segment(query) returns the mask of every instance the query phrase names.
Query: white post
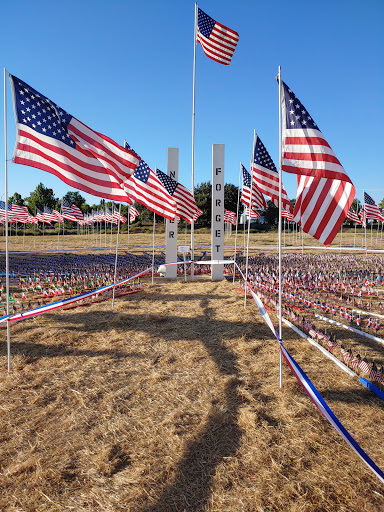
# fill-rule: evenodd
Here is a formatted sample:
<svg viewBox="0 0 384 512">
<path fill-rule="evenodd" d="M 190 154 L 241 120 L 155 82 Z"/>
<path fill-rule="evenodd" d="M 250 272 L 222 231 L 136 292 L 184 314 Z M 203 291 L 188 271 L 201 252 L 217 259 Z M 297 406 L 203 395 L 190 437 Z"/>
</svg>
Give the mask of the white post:
<svg viewBox="0 0 384 512">
<path fill-rule="evenodd" d="M 195 9 L 194 32 L 194 43 L 193 78 L 193 96 L 192 119 L 192 171 L 191 175 L 192 183 L 191 192 L 194 197 L 194 163 L 195 141 L 195 93 L 196 71 L 196 50 L 197 30 L 198 10 L 198 6 L 196 1 L 195 3 Z M 195 279 L 194 278 L 194 263 L 193 265 L 194 257 L 194 221 L 195 220 L 191 219 L 191 261 L 192 259 L 191 268 L 191 280 Z"/>
<path fill-rule="evenodd" d="M 8 236 L 8 180 L 7 157 L 7 110 L 6 79 L 7 73 L 4 67 L 4 153 L 5 161 L 4 159 L 5 167 L 5 222 L 6 244 L 6 312 L 9 316 L 9 296 L 10 292 L 9 279 L 9 259 Z M 7 354 L 8 372 L 12 371 L 11 370 L 11 362 L 10 339 L 10 323 L 11 322 L 7 321 Z"/>
<path fill-rule="evenodd" d="M 166 219 L 166 256 L 165 263 L 172 263 L 177 262 L 178 225 L 178 221 L 176 219 L 172 220 Z M 176 181 L 178 181 L 179 167 L 179 148 L 167 148 L 167 175 Z M 166 266 L 166 277 L 172 279 L 177 279 L 177 265 Z"/>
<path fill-rule="evenodd" d="M 114 279 L 113 295 L 112 302 L 112 309 L 114 308 L 115 294 L 116 275 L 117 271 L 117 261 L 118 253 L 119 241 L 120 223 L 121 203 L 119 203 L 119 212 L 118 227 L 117 240 L 116 247 L 115 260 Z"/>
<path fill-rule="evenodd" d="M 278 239 L 278 248 L 279 270 L 279 339 L 282 340 L 282 275 L 281 252 L 281 215 L 282 193 L 282 128 L 281 119 L 282 121 L 281 106 L 282 95 L 281 90 L 281 68 L 279 65 L 278 74 L 279 96 L 279 221 L 278 230 L 279 234 Z M 280 388 L 282 388 L 282 354 L 279 346 L 280 358 Z"/>
<path fill-rule="evenodd" d="M 240 161 L 240 163 L 239 177 L 238 196 L 237 202 L 236 219 L 236 225 L 235 240 L 234 257 L 233 278 L 233 283 L 235 282 L 236 266 L 236 259 L 237 243 L 238 223 L 239 208 L 240 196 L 240 188 L 241 172 L 242 170 L 241 165 L 242 165 Z"/>
<path fill-rule="evenodd" d="M 155 238 L 155 229 L 156 215 L 154 212 L 153 223 L 153 243 L 152 260 L 152 286 L 154 282 L 154 256 Z"/>
<path fill-rule="evenodd" d="M 130 207 L 128 204 L 127 225 L 127 248 L 129 251 L 129 239 L 130 217 Z"/>
<path fill-rule="evenodd" d="M 224 144 L 212 144 L 212 207 L 211 230 L 211 260 L 224 260 L 224 171 Z M 223 274 L 224 264 L 211 264 L 211 277 L 213 281 L 219 280 L 223 280 Z"/>
</svg>

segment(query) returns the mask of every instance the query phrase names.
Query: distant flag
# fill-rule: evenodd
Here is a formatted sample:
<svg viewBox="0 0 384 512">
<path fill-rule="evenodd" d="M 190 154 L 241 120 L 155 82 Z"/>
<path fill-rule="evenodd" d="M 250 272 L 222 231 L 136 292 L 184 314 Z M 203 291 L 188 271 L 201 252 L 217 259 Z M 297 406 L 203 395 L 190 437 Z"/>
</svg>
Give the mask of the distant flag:
<svg viewBox="0 0 384 512">
<path fill-rule="evenodd" d="M 360 222 L 365 229 L 366 227 L 366 221 L 367 217 L 366 216 L 365 210 L 366 209 L 362 208 L 359 213 Z"/>
<path fill-rule="evenodd" d="M 368 219 L 372 219 L 382 221 L 384 222 L 384 217 L 379 208 L 372 198 L 373 197 L 369 196 L 365 191 L 364 194 L 364 205 L 365 217 Z"/>
<path fill-rule="evenodd" d="M 53 214 L 52 209 L 48 208 L 49 207 L 44 206 L 44 210 L 43 212 L 44 218 L 44 222 L 48 222 L 47 221 L 50 223 L 53 222 L 57 222 L 57 219 L 55 215 Z"/>
<path fill-rule="evenodd" d="M 176 215 L 190 223 L 191 223 L 194 216 L 198 211 L 202 211 L 198 208 L 193 195 L 186 187 L 158 169 L 156 171 L 157 176 L 168 192 L 176 203 Z"/>
<path fill-rule="evenodd" d="M 228 210 L 225 210 L 224 213 L 224 221 L 228 222 L 233 225 L 236 225 L 236 213 L 232 211 Z"/>
<path fill-rule="evenodd" d="M 135 170 L 139 162 L 137 155 L 130 151 L 123 148 L 111 139 L 93 130 L 79 121 L 46 97 L 18 78 L 10 75 L 10 79 L 13 93 L 15 116 L 17 127 L 17 138 L 13 158 L 15 163 L 27 165 L 52 173 L 70 186 L 91 194 L 112 200 L 129 202 L 129 198 L 123 188 L 124 184 Z"/>
<path fill-rule="evenodd" d="M 282 217 L 287 219 L 288 222 L 294 222 L 294 218 L 293 214 L 285 210 L 282 210 L 282 214 L 281 212 Z"/>
<path fill-rule="evenodd" d="M 356 212 L 351 208 L 348 210 L 346 218 L 350 220 L 355 223 L 360 224 L 362 224 L 361 220 Z"/>
<path fill-rule="evenodd" d="M 113 209 L 113 212 L 112 217 L 116 224 L 120 219 L 120 222 L 124 224 L 125 223 L 127 222 L 127 218 L 118 211 L 119 210 Z"/>
<path fill-rule="evenodd" d="M 44 223 L 50 224 L 51 226 L 51 222 L 47 219 L 45 217 L 42 211 L 37 208 L 36 209 L 36 219 L 41 222 Z"/>
<path fill-rule="evenodd" d="M 330 245 L 343 223 L 355 196 L 355 188 L 321 132 L 302 104 L 283 81 L 282 109 L 283 115 L 283 132 L 282 167 L 284 171 L 297 174 L 298 186 L 296 203 L 294 213 L 295 221 L 302 227 L 303 231 L 311 235 L 326 246 Z"/>
<path fill-rule="evenodd" d="M 250 205 L 251 191 L 252 189 L 252 209 L 266 209 L 267 205 L 263 196 L 261 192 L 256 185 L 251 183 L 251 176 L 243 165 L 241 165 L 242 169 L 242 194 L 240 200 L 244 204 L 249 207 Z"/>
<path fill-rule="evenodd" d="M 246 207 L 244 212 L 247 219 L 256 219 L 260 217 L 260 214 L 255 210 L 254 209 L 250 210 L 248 209 L 250 208 Z"/>
<path fill-rule="evenodd" d="M 64 218 L 63 217 L 58 211 L 54 210 L 52 210 L 52 214 L 55 218 L 56 219 L 55 222 L 62 223 L 64 222 Z"/>
<path fill-rule="evenodd" d="M 130 218 L 130 223 L 133 223 L 135 220 L 140 214 L 136 208 L 132 207 L 131 206 L 129 210 Z"/>
<path fill-rule="evenodd" d="M 125 185 L 125 190 L 130 197 L 146 207 L 153 212 L 170 220 L 174 220 L 176 209 L 176 204 L 174 199 L 164 186 L 154 171 L 138 156 L 139 163 L 131 178 Z M 133 149 L 126 143 L 125 147 L 133 152 Z"/>
<path fill-rule="evenodd" d="M 197 42 L 199 42 L 205 54 L 210 58 L 222 64 L 229 65 L 239 39 L 239 34 L 235 31 L 227 27 L 216 21 L 199 8 L 198 9 L 197 32 Z"/>
<path fill-rule="evenodd" d="M 17 221 L 18 222 L 25 222 L 29 216 L 28 207 L 26 206 L 17 205 L 12 203 L 12 214 L 11 216 L 13 220 L 13 222 Z"/>
<path fill-rule="evenodd" d="M 107 207 L 105 207 L 105 218 L 106 222 L 111 223 L 115 220 L 113 217 L 111 210 Z"/>
<path fill-rule="evenodd" d="M 61 203 L 62 213 L 63 218 L 64 218 L 71 221 L 76 222 L 83 220 L 83 214 L 81 210 L 76 205 L 72 205 L 64 196 Z"/>
<path fill-rule="evenodd" d="M 279 174 L 273 161 L 261 140 L 255 130 L 254 137 L 253 152 L 251 166 L 251 170 L 254 182 L 260 191 L 269 197 L 276 206 L 279 207 L 279 185 L 280 181 Z M 292 205 L 282 184 L 282 207 L 289 212 L 292 213 Z"/>
<path fill-rule="evenodd" d="M 11 221 L 12 209 L 12 205 L 11 203 L 7 203 L 7 207 L 6 204 L 4 201 L 0 201 L 0 218 L 3 220 L 5 220 L 6 212 L 6 207 L 8 211 L 8 220 Z"/>
</svg>

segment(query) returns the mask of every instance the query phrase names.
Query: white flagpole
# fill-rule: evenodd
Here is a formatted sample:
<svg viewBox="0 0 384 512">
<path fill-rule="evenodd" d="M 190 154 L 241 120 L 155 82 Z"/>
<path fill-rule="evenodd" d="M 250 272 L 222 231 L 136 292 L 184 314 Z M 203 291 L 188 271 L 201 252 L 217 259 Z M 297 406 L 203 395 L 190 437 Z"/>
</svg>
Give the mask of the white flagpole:
<svg viewBox="0 0 384 512">
<path fill-rule="evenodd" d="M 127 246 L 129 250 L 129 236 L 130 220 L 130 207 L 128 204 L 128 213 L 127 218 L 128 216 L 127 222 L 128 226 L 127 227 Z"/>
<path fill-rule="evenodd" d="M 191 175 L 192 183 L 192 187 L 191 192 L 194 197 L 194 167 L 195 145 L 195 93 L 196 71 L 196 49 L 197 31 L 197 27 L 198 9 L 197 2 L 195 2 L 195 9 L 194 32 L 194 47 L 193 70 L 193 95 L 192 118 L 192 171 Z M 191 222 L 191 259 L 193 263 L 194 257 L 194 221 L 192 217 Z M 191 263 L 191 279 L 195 278 L 194 277 L 194 265 L 195 264 Z"/>
<path fill-rule="evenodd" d="M 237 243 L 238 223 L 239 206 L 240 190 L 241 170 L 241 161 L 240 164 L 239 178 L 238 195 L 237 203 L 236 218 L 236 226 L 235 239 L 234 258 L 233 277 L 233 283 L 235 282 L 236 266 L 236 259 Z"/>
<path fill-rule="evenodd" d="M 6 68 L 4 68 L 4 145 L 5 167 L 5 222 L 6 244 L 6 312 L 8 316 L 10 312 L 9 309 L 9 296 L 10 292 L 9 281 L 9 258 L 8 235 L 8 180 L 7 157 L 7 110 L 6 79 L 7 75 Z M 8 372 L 12 371 L 11 370 L 11 362 L 10 339 L 10 323 L 11 322 L 7 321 L 7 354 Z"/>
<path fill-rule="evenodd" d="M 367 219 L 365 209 L 365 190 L 363 190 L 364 205 L 364 209 L 365 225 L 365 230 L 364 228 L 365 234 L 365 249 L 367 255 L 367 238 L 366 234 L 367 228 L 366 230 L 367 224 Z"/>
<path fill-rule="evenodd" d="M 118 225 L 117 240 L 116 247 L 115 260 L 114 279 L 114 286 L 116 283 L 117 263 L 118 251 L 119 243 L 120 223 L 121 203 L 119 203 L 119 214 Z M 114 308 L 115 294 L 115 285 L 113 288 L 112 308 L 113 309 Z"/>
<path fill-rule="evenodd" d="M 153 244 L 152 261 L 152 286 L 154 282 L 154 253 L 155 235 L 155 216 L 156 214 L 154 212 L 153 223 Z"/>
<path fill-rule="evenodd" d="M 246 283 L 248 280 L 248 264 L 249 250 L 250 228 L 251 217 L 252 205 L 253 180 L 253 174 L 251 170 L 252 166 L 252 159 L 250 162 L 250 170 L 251 184 L 250 193 L 249 208 L 248 215 L 249 213 L 248 226 L 247 242 L 246 261 L 246 275 L 245 273 Z M 247 288 L 246 284 L 245 286 L 244 293 L 244 308 L 246 308 Z M 254 129 L 254 136 L 253 147 L 254 149 L 254 145 L 256 133 Z M 253 155 L 253 151 L 252 149 L 252 153 Z"/>
<path fill-rule="evenodd" d="M 279 274 L 279 337 L 282 341 L 282 286 L 281 243 L 281 222 L 282 186 L 282 130 L 281 119 L 282 121 L 281 104 L 282 97 L 281 90 L 281 68 L 279 65 L 278 72 L 279 96 L 279 204 L 278 243 Z M 280 357 L 280 388 L 282 388 L 282 354 L 281 349 L 279 349 Z"/>
</svg>

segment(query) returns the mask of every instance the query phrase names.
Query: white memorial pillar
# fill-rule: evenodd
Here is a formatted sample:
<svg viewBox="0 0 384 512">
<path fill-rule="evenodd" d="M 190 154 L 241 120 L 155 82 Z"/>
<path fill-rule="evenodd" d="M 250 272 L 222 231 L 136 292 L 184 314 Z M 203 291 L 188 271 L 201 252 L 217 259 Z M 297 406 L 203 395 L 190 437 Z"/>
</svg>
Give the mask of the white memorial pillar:
<svg viewBox="0 0 384 512">
<path fill-rule="evenodd" d="M 219 260 L 224 261 L 224 148 L 224 144 L 213 144 L 212 149 L 212 208 L 211 231 L 211 257 L 212 261 Z M 223 264 L 212 264 L 211 271 L 212 280 L 223 280 Z"/>
<path fill-rule="evenodd" d="M 170 263 L 177 262 L 177 245 L 178 223 L 177 221 L 172 221 L 166 218 L 166 263 Z M 167 175 L 177 181 L 178 181 L 179 164 L 179 148 L 167 148 Z M 173 265 L 166 267 L 166 278 L 175 279 L 177 278 L 177 265 Z"/>
</svg>

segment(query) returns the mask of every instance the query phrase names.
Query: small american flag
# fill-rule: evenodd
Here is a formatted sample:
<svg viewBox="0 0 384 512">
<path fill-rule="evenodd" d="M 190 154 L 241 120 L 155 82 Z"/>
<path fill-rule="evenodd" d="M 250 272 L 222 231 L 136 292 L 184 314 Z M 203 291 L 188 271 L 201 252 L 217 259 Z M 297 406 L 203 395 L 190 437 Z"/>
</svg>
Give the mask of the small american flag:
<svg viewBox="0 0 384 512">
<path fill-rule="evenodd" d="M 44 222 L 49 222 L 49 223 L 53 222 L 57 222 L 57 218 L 56 217 L 54 213 L 53 215 L 52 209 L 49 208 L 45 206 L 44 207 L 43 213 L 44 217 Z"/>
<path fill-rule="evenodd" d="M 365 191 L 364 193 L 364 204 L 365 218 L 368 219 L 372 219 L 382 221 L 384 222 L 384 217 L 381 212 L 379 208 L 372 198 L 373 197 L 369 196 Z"/>
<path fill-rule="evenodd" d="M 117 222 L 120 220 L 120 222 L 124 224 L 125 223 L 127 222 L 127 218 L 123 215 L 120 213 L 119 215 L 119 211 L 114 209 L 113 208 L 113 212 L 112 216 L 114 221 Z"/>
<path fill-rule="evenodd" d="M 82 221 L 83 219 L 83 215 L 80 209 L 76 205 L 72 205 L 65 197 L 63 197 L 61 205 L 63 218 L 75 222 Z"/>
<path fill-rule="evenodd" d="M 349 351 L 345 349 L 343 345 L 341 345 L 341 354 L 343 358 L 343 359 L 346 364 L 351 361 L 352 357 L 352 355 Z"/>
<path fill-rule="evenodd" d="M 202 211 L 198 207 L 192 194 L 186 187 L 158 169 L 157 168 L 156 173 L 158 178 L 167 191 L 172 197 L 176 204 L 176 215 L 190 223 L 191 223 L 194 218 L 195 214 Z"/>
<path fill-rule="evenodd" d="M 302 227 L 303 231 L 311 235 L 326 246 L 330 245 L 343 223 L 355 196 L 355 188 L 318 127 L 305 108 L 287 85 L 282 82 L 283 90 L 282 104 L 283 116 L 283 128 L 282 169 L 288 172 L 297 174 L 298 186 L 296 203 L 294 213 L 295 221 Z"/>
<path fill-rule="evenodd" d="M 359 369 L 365 374 L 369 375 L 371 369 L 365 356 L 364 358 L 359 364 Z"/>
<path fill-rule="evenodd" d="M 260 217 L 260 215 L 257 211 L 253 209 L 251 211 L 247 206 L 244 211 L 246 219 L 256 219 Z"/>
<path fill-rule="evenodd" d="M 357 355 L 353 357 L 351 361 L 351 365 L 353 369 L 357 369 L 359 366 L 361 362 L 361 359 L 359 354 L 357 354 Z"/>
<path fill-rule="evenodd" d="M 108 137 L 89 128 L 49 99 L 15 76 L 10 75 L 17 128 L 17 139 L 13 158 L 15 163 L 32 166 L 53 174 L 70 186 L 91 194 L 112 200 L 130 202 L 128 195 L 123 189 L 124 184 L 135 170 L 139 162 L 137 155 L 125 149 Z"/>
<path fill-rule="evenodd" d="M 133 223 L 135 220 L 140 214 L 136 208 L 132 207 L 131 206 L 129 210 L 130 218 L 130 223 Z"/>
<path fill-rule="evenodd" d="M 282 214 L 281 212 L 282 217 L 287 219 L 288 222 L 294 222 L 294 218 L 293 214 L 285 210 L 282 210 Z"/>
<path fill-rule="evenodd" d="M 346 219 L 347 218 L 353 222 L 359 224 L 363 223 L 361 221 L 361 220 L 355 211 L 351 208 L 350 208 L 347 213 Z"/>
<path fill-rule="evenodd" d="M 224 221 L 228 222 L 233 225 L 236 225 L 236 213 L 232 211 L 228 210 L 225 210 L 224 213 Z"/>
<path fill-rule="evenodd" d="M 251 170 L 254 182 L 261 192 L 269 197 L 276 206 L 279 207 L 279 185 L 280 181 L 279 174 L 273 161 L 261 140 L 255 130 L 254 135 L 254 140 L 253 153 L 251 165 Z M 292 205 L 282 184 L 282 208 L 284 208 L 290 213 L 292 213 Z"/>
<path fill-rule="evenodd" d="M 254 209 L 260 208 L 261 209 L 266 209 L 267 207 L 265 200 L 261 192 L 255 184 L 251 182 L 251 177 L 246 169 L 242 164 L 242 182 L 243 186 L 242 189 L 241 202 L 249 207 L 251 199 L 251 208 Z M 252 191 L 252 199 L 251 196 L 251 189 Z"/>
<path fill-rule="evenodd" d="M 239 34 L 235 31 L 227 27 L 216 21 L 199 8 L 198 9 L 197 32 L 197 42 L 199 42 L 205 54 L 210 58 L 222 64 L 229 65 L 239 39 Z"/>
</svg>

